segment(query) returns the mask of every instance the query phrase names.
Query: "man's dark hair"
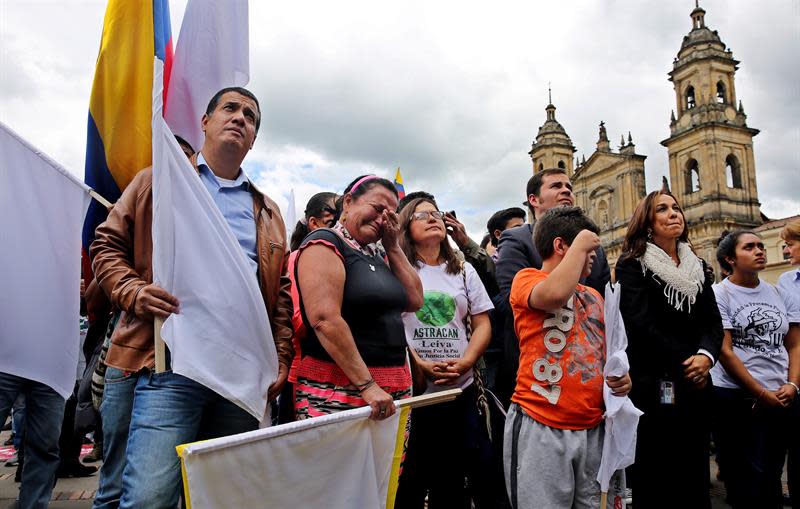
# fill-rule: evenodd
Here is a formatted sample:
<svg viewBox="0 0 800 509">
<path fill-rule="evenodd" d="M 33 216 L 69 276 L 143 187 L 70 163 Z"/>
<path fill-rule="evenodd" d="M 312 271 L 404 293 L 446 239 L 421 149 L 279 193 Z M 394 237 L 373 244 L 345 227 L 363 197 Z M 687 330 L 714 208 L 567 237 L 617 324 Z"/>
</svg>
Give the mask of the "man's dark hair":
<svg viewBox="0 0 800 509">
<path fill-rule="evenodd" d="M 559 168 L 548 168 L 540 171 L 534 174 L 529 180 L 526 187 L 526 202 L 530 210 L 534 211 L 530 204 L 529 197 L 532 195 L 539 197 L 544 177 L 551 175 L 558 174 L 567 175 L 566 170 Z"/>
<path fill-rule="evenodd" d="M 580 207 L 557 207 L 547 211 L 542 217 L 537 219 L 533 235 L 534 244 L 542 259 L 545 260 L 553 256 L 554 250 L 553 243 L 556 238 L 560 238 L 570 246 L 579 232 L 585 229 L 599 235 L 599 229 L 591 219 L 584 214 Z"/>
<path fill-rule="evenodd" d="M 518 217 L 524 221 L 527 215 L 523 209 L 518 207 L 512 207 L 495 212 L 490 218 L 487 223 L 487 227 L 490 237 L 490 241 L 493 246 L 497 246 L 499 239 L 494 236 L 494 231 L 498 229 L 502 231 L 505 230 L 506 224 L 511 220 Z"/>
<path fill-rule="evenodd" d="M 205 115 L 210 116 L 216 108 L 221 97 L 228 92 L 234 92 L 253 100 L 255 103 L 257 109 L 256 126 L 256 131 L 257 133 L 260 127 L 261 117 L 260 106 L 258 100 L 254 94 L 248 90 L 242 87 L 226 87 L 217 92 L 211 99 L 208 104 Z"/>
<path fill-rule="evenodd" d="M 399 201 L 398 206 L 397 213 L 399 214 L 406 205 L 412 201 L 419 198 L 423 198 L 432 202 L 438 208 L 436 204 L 434 196 L 432 194 L 422 191 L 415 191 L 407 194 Z"/>
</svg>

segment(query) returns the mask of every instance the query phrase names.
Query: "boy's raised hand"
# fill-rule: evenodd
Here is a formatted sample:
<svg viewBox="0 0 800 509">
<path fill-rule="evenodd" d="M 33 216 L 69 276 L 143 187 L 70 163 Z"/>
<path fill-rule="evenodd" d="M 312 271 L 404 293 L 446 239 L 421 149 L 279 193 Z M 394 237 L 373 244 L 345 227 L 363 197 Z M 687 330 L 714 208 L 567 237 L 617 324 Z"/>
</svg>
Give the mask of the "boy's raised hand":
<svg viewBox="0 0 800 509">
<path fill-rule="evenodd" d="M 624 376 L 612 376 L 606 377 L 606 383 L 612 391 L 613 395 L 621 397 L 627 395 L 630 391 L 632 387 L 632 380 L 627 372 Z"/>
<path fill-rule="evenodd" d="M 585 229 L 580 231 L 571 244 L 570 249 L 575 249 L 584 253 L 594 252 L 601 245 L 599 235 L 590 231 Z"/>
</svg>

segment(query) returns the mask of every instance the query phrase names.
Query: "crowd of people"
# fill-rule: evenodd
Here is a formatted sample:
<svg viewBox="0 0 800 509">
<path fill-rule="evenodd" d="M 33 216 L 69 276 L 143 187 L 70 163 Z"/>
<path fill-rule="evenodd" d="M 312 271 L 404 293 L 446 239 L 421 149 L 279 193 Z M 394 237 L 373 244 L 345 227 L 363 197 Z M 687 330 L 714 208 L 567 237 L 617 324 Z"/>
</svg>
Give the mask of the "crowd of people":
<svg viewBox="0 0 800 509">
<path fill-rule="evenodd" d="M 531 177 L 525 190 L 528 211 L 514 206 L 491 215 L 482 244 L 472 241 L 454 211 L 441 208 L 431 193 L 417 192 L 400 197 L 393 183 L 376 175 L 360 175 L 342 190 L 314 194 L 289 239 L 278 206 L 249 180 L 240 167 L 256 138 L 262 117 L 257 98 L 244 88 L 226 88 L 214 95 L 201 121 L 206 140 L 197 151 L 183 142 L 183 149 L 247 257 L 268 313 L 280 369 L 267 397 L 276 404 L 275 423 L 285 423 L 369 405 L 371 420 L 385 420 L 396 412 L 395 400 L 457 387 L 463 390 L 454 401 L 412 410 L 395 507 L 599 508 L 598 472 L 604 438 L 604 385 L 642 410 L 634 463 L 626 475 L 636 507 L 710 507 L 709 453 L 712 442 L 731 506 L 738 508 L 782 506 L 781 476 L 787 453 L 790 494 L 800 508 L 797 392 L 800 381 L 800 268 L 785 273 L 776 287 L 758 278 L 766 263 L 766 250 L 757 232 L 741 230 L 723 235 L 716 253 L 721 275 L 693 251 L 687 222 L 676 198 L 666 189 L 650 193 L 639 203 L 629 225 L 616 267 L 609 267 L 596 224 L 577 206 L 568 174 L 563 169 L 544 169 Z M 152 168 L 134 177 L 97 231 L 91 251 L 93 277 L 84 296 L 90 323 L 84 348 L 87 363 L 73 409 L 97 408 L 92 427 L 103 458 L 94 508 L 173 508 L 181 502 L 181 472 L 175 445 L 254 430 L 260 423 L 240 407 L 197 382 L 171 371 L 169 349 L 164 372 L 155 370 L 154 319 L 180 313 L 181 301 L 152 282 Z M 0 422 L 21 394 L 26 400 L 25 424 L 16 423 L 24 454 L 19 503 L 22 508 L 47 507 L 58 468 L 75 470 L 74 447 L 60 437 L 89 429 L 68 411 L 49 386 L 0 372 Z M 621 376 L 603 376 L 607 352 L 603 295 L 611 279 L 620 284 L 620 313 L 627 335 L 630 372 Z M 789 222 L 782 234 L 791 263 L 800 266 L 800 220 Z"/>
</svg>

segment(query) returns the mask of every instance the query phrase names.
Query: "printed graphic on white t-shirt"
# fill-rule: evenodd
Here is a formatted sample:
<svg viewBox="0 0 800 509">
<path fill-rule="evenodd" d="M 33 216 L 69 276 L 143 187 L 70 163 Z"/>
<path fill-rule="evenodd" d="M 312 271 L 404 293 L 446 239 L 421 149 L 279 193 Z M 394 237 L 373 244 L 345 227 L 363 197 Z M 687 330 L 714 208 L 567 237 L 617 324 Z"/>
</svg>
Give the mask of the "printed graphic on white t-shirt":
<svg viewBox="0 0 800 509">
<path fill-rule="evenodd" d="M 424 303 L 421 309 L 413 313 L 407 312 L 403 314 L 407 342 L 424 361 L 445 361 L 458 359 L 463 356 L 468 344 L 466 333 L 465 318 L 468 312 L 467 295 L 473 316 L 493 309 L 493 305 L 481 281 L 474 269 L 469 263 L 465 263 L 467 288 L 465 289 L 462 274 L 448 274 L 445 269 L 446 265 L 433 266 L 417 264 L 417 269 L 424 291 Z M 455 387 L 467 388 L 474 380 L 471 370 L 459 378 Z M 449 389 L 455 386 L 437 386 L 429 381 L 426 393 Z"/>
<path fill-rule="evenodd" d="M 786 382 L 788 374 L 788 355 L 784 345 L 784 339 L 791 323 L 800 323 L 800 311 L 792 298 L 779 292 L 773 285 L 762 281 L 756 288 L 748 288 L 735 285 L 727 279 L 713 286 L 724 328 L 731 333 L 734 353 L 738 356 L 750 373 L 758 382 L 769 390 L 776 390 Z M 729 388 L 739 388 L 738 383 L 725 370 L 721 363 L 717 363 L 711 372 L 714 385 Z"/>
</svg>

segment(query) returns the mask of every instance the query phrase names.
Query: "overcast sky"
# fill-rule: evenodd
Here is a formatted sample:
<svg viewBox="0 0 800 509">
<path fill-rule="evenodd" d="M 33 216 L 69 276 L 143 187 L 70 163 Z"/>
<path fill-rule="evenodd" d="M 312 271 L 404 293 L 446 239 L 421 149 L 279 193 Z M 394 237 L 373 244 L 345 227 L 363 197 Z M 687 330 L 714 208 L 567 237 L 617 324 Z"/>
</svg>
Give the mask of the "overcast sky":
<svg viewBox="0 0 800 509">
<path fill-rule="evenodd" d="M 262 103 L 263 121 L 257 142 L 243 168 L 283 206 L 294 187 L 300 213 L 311 194 L 323 190 L 340 191 L 355 176 L 372 171 L 391 179 L 399 165 L 408 191 L 426 190 L 435 194 L 442 209 L 455 209 L 475 237 L 485 229 L 485 221 L 494 210 L 520 204 L 532 167 L 528 152 L 539 126 L 544 122 L 548 82 L 552 83 L 556 114 L 581 155 L 593 152 L 600 120 L 605 121 L 613 147 L 630 131 L 638 153 L 646 155 L 647 190 L 657 188 L 668 171 L 667 150 L 658 143 L 669 136 L 669 118 L 676 101 L 667 75 L 683 38 L 690 30 L 694 0 L 530 2 L 478 2 L 296 1 L 257 0 L 250 3 L 251 87 Z M 0 119 L 82 178 L 83 174 L 88 104 L 106 1 L 0 0 Z M 738 98 L 743 102 L 749 126 L 762 130 L 754 140 L 759 195 L 763 212 L 772 218 L 800 214 L 800 2 L 787 0 L 703 0 L 707 26 L 716 31 L 741 63 L 735 78 Z M 171 0 L 173 38 L 177 39 L 185 1 Z"/>
</svg>

